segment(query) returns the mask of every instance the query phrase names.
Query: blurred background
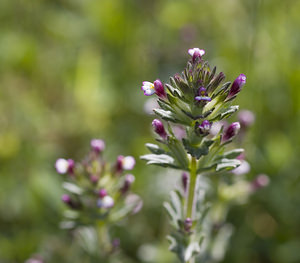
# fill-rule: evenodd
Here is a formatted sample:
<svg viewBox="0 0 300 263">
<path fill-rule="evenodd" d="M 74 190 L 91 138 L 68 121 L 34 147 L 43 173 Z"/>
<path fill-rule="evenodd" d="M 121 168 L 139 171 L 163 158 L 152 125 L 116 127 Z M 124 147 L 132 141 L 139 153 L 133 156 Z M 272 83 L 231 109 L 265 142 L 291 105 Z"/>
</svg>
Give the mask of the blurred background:
<svg viewBox="0 0 300 263">
<path fill-rule="evenodd" d="M 1 0 L 0 5 L 0 245 L 0 263 L 23 262 L 34 254 L 39 254 L 50 262 L 89 262 L 88 256 L 77 250 L 65 231 L 58 228 L 64 206 L 60 202 L 62 178 L 54 170 L 54 161 L 60 157 L 80 160 L 89 149 L 90 138 L 102 138 L 107 142 L 106 159 L 113 162 L 119 154 L 138 156 L 148 152 L 144 146 L 145 142 L 154 142 L 151 132 L 151 122 L 153 118 L 144 112 L 145 97 L 140 88 L 142 81 L 160 79 L 167 82 L 169 76 L 181 71 L 188 60 L 187 48 L 198 47 L 206 50 L 205 58 L 226 74 L 228 80 L 233 80 L 241 73 L 247 74 L 247 83 L 237 100 L 241 108 L 253 111 L 257 119 L 249 132 L 244 145 L 247 151 L 247 159 L 251 165 L 250 180 L 260 173 L 268 174 L 271 184 L 251 197 L 247 205 L 235 207 L 229 214 L 229 221 L 236 227 L 224 263 L 300 263 L 300 183 L 299 171 L 300 141 L 300 31 L 300 0 L 200 0 L 150 0 L 30 0 Z M 143 162 L 138 160 L 134 173 L 136 177 L 135 190 L 144 198 L 144 208 L 139 214 L 130 218 L 126 223 L 130 228 L 115 227 L 115 234 L 120 237 L 125 256 L 121 262 L 177 262 L 174 255 L 167 251 L 168 244 L 165 236 L 168 232 L 167 221 L 162 205 L 178 174 L 155 167 L 146 167 Z"/>
</svg>

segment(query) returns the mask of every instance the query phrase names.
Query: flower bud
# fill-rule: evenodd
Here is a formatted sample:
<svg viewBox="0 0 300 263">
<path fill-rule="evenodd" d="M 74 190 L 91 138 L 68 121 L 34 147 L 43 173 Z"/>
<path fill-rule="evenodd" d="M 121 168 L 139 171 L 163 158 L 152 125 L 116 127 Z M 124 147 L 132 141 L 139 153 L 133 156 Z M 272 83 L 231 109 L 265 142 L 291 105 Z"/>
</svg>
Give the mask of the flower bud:
<svg viewBox="0 0 300 263">
<path fill-rule="evenodd" d="M 56 160 L 55 166 L 57 173 L 62 174 L 68 173 L 72 174 L 74 171 L 75 162 L 71 159 L 65 160 L 67 159 L 60 158 Z"/>
<path fill-rule="evenodd" d="M 235 80 L 232 85 L 227 96 L 227 100 L 231 99 L 237 95 L 241 90 L 241 88 L 245 85 L 246 81 L 246 76 L 244 74 L 240 74 Z"/>
<path fill-rule="evenodd" d="M 238 115 L 238 118 L 241 125 L 241 127 L 245 127 L 245 128 L 249 127 L 253 124 L 255 120 L 255 116 L 251 111 L 247 110 L 241 110 Z"/>
<path fill-rule="evenodd" d="M 183 172 L 181 178 L 182 185 L 183 187 L 184 193 L 186 193 L 188 185 L 189 175 L 185 172 Z"/>
<path fill-rule="evenodd" d="M 167 134 L 164 127 L 163 123 L 159 120 L 158 119 L 154 119 L 152 123 L 152 125 L 154 129 L 155 132 L 165 140 L 166 138 L 167 140 Z"/>
<path fill-rule="evenodd" d="M 103 188 L 99 190 L 98 194 L 100 198 L 105 198 L 103 197 L 107 196 L 107 192 L 106 189 Z"/>
<path fill-rule="evenodd" d="M 270 180 L 268 176 L 264 174 L 261 174 L 257 176 L 252 183 L 252 190 L 254 190 L 254 191 L 267 186 L 269 184 Z"/>
<path fill-rule="evenodd" d="M 191 218 L 186 218 L 184 222 L 184 227 L 185 231 L 190 232 L 192 226 L 192 222 Z"/>
<path fill-rule="evenodd" d="M 98 207 L 101 208 L 112 208 L 114 205 L 114 201 L 112 197 L 107 195 L 105 196 L 101 199 L 98 199 L 97 204 Z"/>
<path fill-rule="evenodd" d="M 163 99 L 164 99 L 168 96 L 167 95 L 165 91 L 165 89 L 162 83 L 159 79 L 158 79 L 154 81 L 154 86 L 155 92 L 157 95 L 159 97 Z"/>
<path fill-rule="evenodd" d="M 127 156 L 125 157 L 121 155 L 117 157 L 116 170 L 118 172 L 122 172 L 124 170 L 131 170 L 133 169 L 135 165 L 135 161 L 134 157 L 130 156 Z"/>
<path fill-rule="evenodd" d="M 129 174 L 125 175 L 125 180 L 123 185 L 121 189 L 121 192 L 124 194 L 128 191 L 131 185 L 135 180 L 135 178 L 132 174 Z"/>
<path fill-rule="evenodd" d="M 237 135 L 240 129 L 240 124 L 239 122 L 235 122 L 231 124 L 224 130 L 222 137 L 222 141 L 223 143 L 228 141 Z"/>
<path fill-rule="evenodd" d="M 212 123 L 207 120 L 205 120 L 198 126 L 199 132 L 201 135 L 205 135 L 209 134 L 212 124 Z"/>
<path fill-rule="evenodd" d="M 105 144 L 103 140 L 99 139 L 93 139 L 90 144 L 94 152 L 98 153 L 98 154 L 102 152 L 105 148 Z"/>
<path fill-rule="evenodd" d="M 61 198 L 61 200 L 71 208 L 73 209 L 77 209 L 80 208 L 80 203 L 73 200 L 72 199 L 68 194 L 63 194 Z"/>
<path fill-rule="evenodd" d="M 64 203 L 69 204 L 71 201 L 71 197 L 67 194 L 63 194 L 61 198 L 61 199 Z"/>
</svg>

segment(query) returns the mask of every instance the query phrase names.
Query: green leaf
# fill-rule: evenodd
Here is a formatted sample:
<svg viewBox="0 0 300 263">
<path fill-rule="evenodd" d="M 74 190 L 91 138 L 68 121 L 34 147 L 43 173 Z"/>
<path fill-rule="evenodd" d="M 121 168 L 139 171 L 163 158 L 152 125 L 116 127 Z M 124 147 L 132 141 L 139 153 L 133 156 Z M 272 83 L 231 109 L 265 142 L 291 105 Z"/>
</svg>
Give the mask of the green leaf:
<svg viewBox="0 0 300 263">
<path fill-rule="evenodd" d="M 210 120 L 215 121 L 217 120 L 218 121 L 229 117 L 239 109 L 239 106 L 237 105 L 233 105 L 235 106 L 231 106 L 227 108 L 223 109 L 219 111 L 215 114 L 213 115 L 217 115 Z"/>
<path fill-rule="evenodd" d="M 149 154 L 139 157 L 143 160 L 146 160 L 147 162 L 147 164 L 151 164 L 158 165 L 165 167 L 179 168 L 176 164 L 175 166 L 175 162 L 174 158 L 166 154 Z"/>
<path fill-rule="evenodd" d="M 83 190 L 79 187 L 76 185 L 72 183 L 66 182 L 65 181 L 62 185 L 63 188 L 71 193 L 78 195 L 81 195 L 83 192 Z"/>
<path fill-rule="evenodd" d="M 240 148 L 236 149 L 226 152 L 221 156 L 219 157 L 222 158 L 233 159 L 237 158 L 240 154 L 244 152 L 244 149 Z"/>
<path fill-rule="evenodd" d="M 146 143 L 146 146 L 152 153 L 157 154 L 162 154 L 166 153 L 164 150 L 157 145 L 156 144 Z"/>
<path fill-rule="evenodd" d="M 182 97 L 182 93 L 179 89 L 175 88 L 172 86 L 168 84 L 165 84 L 165 85 L 168 89 L 172 95 L 178 98 L 181 98 Z"/>
<path fill-rule="evenodd" d="M 218 162 L 216 167 L 216 171 L 220 171 L 226 169 L 226 170 L 230 170 L 235 168 L 239 166 L 242 163 L 239 160 L 235 159 L 230 159 L 224 158 L 222 159 Z"/>
<path fill-rule="evenodd" d="M 209 153 L 209 147 L 215 142 L 212 140 L 204 140 L 200 146 L 192 145 L 191 145 L 189 141 L 185 139 L 183 139 L 183 144 L 185 148 L 192 156 L 197 158 L 198 160 L 201 156 L 206 155 Z"/>
</svg>

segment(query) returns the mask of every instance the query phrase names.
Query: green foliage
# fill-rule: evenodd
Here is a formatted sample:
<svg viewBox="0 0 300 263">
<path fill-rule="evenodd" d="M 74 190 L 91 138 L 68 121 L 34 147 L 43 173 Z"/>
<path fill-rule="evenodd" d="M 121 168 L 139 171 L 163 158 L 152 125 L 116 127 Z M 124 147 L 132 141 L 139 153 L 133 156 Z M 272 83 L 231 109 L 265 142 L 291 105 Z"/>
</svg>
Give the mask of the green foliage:
<svg viewBox="0 0 300 263">
<path fill-rule="evenodd" d="M 151 81 L 157 77 L 167 81 L 169 72 L 178 72 L 184 65 L 187 49 L 196 46 L 204 48 L 220 70 L 231 73 L 226 77 L 233 80 L 240 71 L 248 76 L 249 81 L 239 100 L 240 107 L 252 110 L 256 116 L 256 122 L 244 144 L 247 151 L 247 158 L 252 167 L 250 178 L 261 172 L 268 174 L 272 180 L 270 186 L 253 197 L 248 204 L 234 210 L 228 215 L 236 230 L 224 262 L 237 263 L 269 262 L 280 263 L 296 263 L 300 261 L 298 250 L 299 246 L 300 198 L 299 170 L 300 140 L 300 85 L 299 46 L 300 38 L 299 1 L 231 0 L 218 1 L 215 5 L 210 0 L 198 1 L 135 1 L 107 0 L 70 1 L 26 1 L 2 0 L 0 4 L 0 88 L 0 127 L 0 231 L 0 261 L 5 263 L 12 262 L 23 262 L 33 254 L 38 253 L 46 257 L 46 262 L 91 262 L 90 258 L 79 250 L 58 227 L 63 207 L 60 200 L 62 178 L 56 175 L 53 165 L 56 158 L 60 156 L 79 158 L 86 152 L 88 143 L 92 137 L 104 138 L 110 146 L 107 153 L 110 158 L 121 152 L 137 156 L 144 152 L 144 141 L 150 141 L 149 123 L 153 116 L 147 119 L 142 111 L 144 100 L 141 100 L 140 79 L 147 78 Z M 135 191 L 139 192 L 147 204 L 138 217 L 129 220 L 130 229 L 115 228 L 114 233 L 120 237 L 123 252 L 121 263 L 152 262 L 173 262 L 166 249 L 164 221 L 161 205 L 176 175 L 162 185 L 160 169 L 146 169 L 140 160 L 135 171 L 137 176 Z M 183 91 L 184 87 L 178 88 L 171 82 L 172 86 Z"/>
</svg>

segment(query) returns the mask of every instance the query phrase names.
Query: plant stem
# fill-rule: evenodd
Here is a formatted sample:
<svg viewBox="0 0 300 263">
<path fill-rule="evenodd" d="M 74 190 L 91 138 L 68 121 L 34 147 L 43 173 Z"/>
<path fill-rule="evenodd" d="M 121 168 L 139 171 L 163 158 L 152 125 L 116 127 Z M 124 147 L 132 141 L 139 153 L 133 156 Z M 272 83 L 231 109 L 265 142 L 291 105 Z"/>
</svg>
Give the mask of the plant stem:
<svg viewBox="0 0 300 263">
<path fill-rule="evenodd" d="M 197 161 L 195 157 L 192 157 L 190 167 L 190 177 L 188 198 L 187 209 L 187 218 L 191 218 L 192 220 L 193 208 L 194 198 L 196 181 L 197 173 Z"/>
</svg>

